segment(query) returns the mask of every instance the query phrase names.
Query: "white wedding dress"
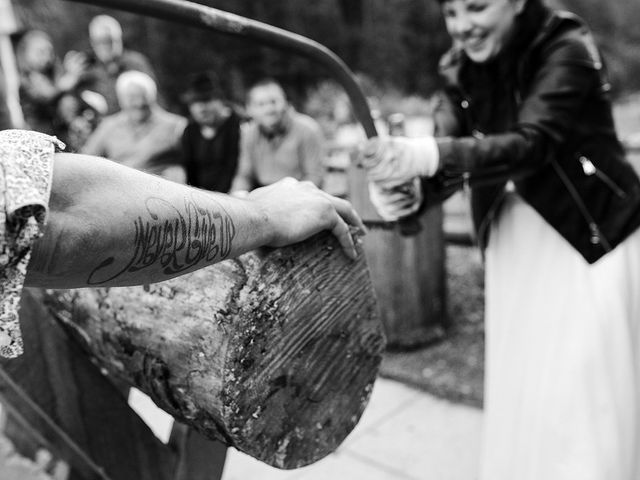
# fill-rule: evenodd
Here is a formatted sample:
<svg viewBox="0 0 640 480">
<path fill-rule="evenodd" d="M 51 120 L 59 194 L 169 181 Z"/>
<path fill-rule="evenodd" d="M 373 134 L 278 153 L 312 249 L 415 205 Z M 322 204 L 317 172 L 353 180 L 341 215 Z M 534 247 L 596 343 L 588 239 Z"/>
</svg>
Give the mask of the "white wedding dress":
<svg viewBox="0 0 640 480">
<path fill-rule="evenodd" d="M 515 193 L 509 193 L 498 217 L 493 223 L 486 255 L 486 360 L 484 433 L 480 479 L 485 480 L 640 480 L 640 230 L 592 266 Z"/>
</svg>

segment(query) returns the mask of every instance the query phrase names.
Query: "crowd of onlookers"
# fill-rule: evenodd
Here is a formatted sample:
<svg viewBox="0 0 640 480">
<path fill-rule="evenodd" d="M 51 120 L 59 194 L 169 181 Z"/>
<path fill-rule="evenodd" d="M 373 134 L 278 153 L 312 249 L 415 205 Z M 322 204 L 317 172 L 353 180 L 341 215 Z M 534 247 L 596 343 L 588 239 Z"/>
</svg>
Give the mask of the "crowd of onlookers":
<svg viewBox="0 0 640 480">
<path fill-rule="evenodd" d="M 69 151 L 98 155 L 129 166 L 205 189 L 224 192 L 246 190 L 272 183 L 285 176 L 308 180 L 322 187 L 326 168 L 331 169 L 331 149 L 342 142 L 339 134 L 331 141 L 325 136 L 333 136 L 320 118 L 323 128 L 312 118 L 297 111 L 291 106 L 281 85 L 267 76 L 247 89 L 244 107 L 229 102 L 219 79 L 213 72 L 207 71 L 185 76 L 180 82 L 183 86 L 181 100 L 187 115 L 180 115 L 167 111 L 159 100 L 157 79 L 150 61 L 141 53 L 125 48 L 122 27 L 116 19 L 107 15 L 97 15 L 88 25 L 90 50 L 86 52 L 70 51 L 61 58 L 56 52 L 51 37 L 41 30 L 28 30 L 17 37 L 15 44 L 15 63 L 19 77 L 19 104 L 24 122 L 8 124 L 1 119 L 8 117 L 7 107 L 0 102 L 0 129 L 11 126 L 24 127 L 55 135 L 65 143 Z M 397 129 L 401 135 L 404 127 L 402 114 L 390 115 L 384 129 L 393 135 Z M 626 139 L 626 146 L 638 149 L 638 135 Z M 350 145 L 359 139 L 350 129 L 345 129 Z"/>
<path fill-rule="evenodd" d="M 283 87 L 275 80 L 266 77 L 251 86 L 246 93 L 246 105 L 241 111 L 228 100 L 215 73 L 205 71 L 185 77 L 182 81 L 184 88 L 181 98 L 189 118 L 166 110 L 159 101 L 157 78 L 149 61 L 143 54 L 124 48 L 122 27 L 115 18 L 99 14 L 88 25 L 90 52 L 69 51 L 62 59 L 57 55 L 51 38 L 43 31 L 33 30 L 22 33 L 15 45 L 15 56 L 20 85 L 19 96 L 25 127 L 57 136 L 70 151 L 102 156 L 125 165 L 209 190 L 225 192 L 251 189 L 272 183 L 286 176 L 308 180 L 321 187 L 323 175 L 323 161 L 326 147 L 320 125 L 310 117 L 296 111 L 289 103 Z"/>
</svg>

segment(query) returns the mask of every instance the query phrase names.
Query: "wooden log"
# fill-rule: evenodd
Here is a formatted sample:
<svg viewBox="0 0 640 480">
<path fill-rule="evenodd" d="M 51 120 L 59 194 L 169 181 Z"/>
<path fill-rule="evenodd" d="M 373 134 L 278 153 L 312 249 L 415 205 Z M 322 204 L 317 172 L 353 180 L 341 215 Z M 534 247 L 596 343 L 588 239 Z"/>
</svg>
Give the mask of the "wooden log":
<svg viewBox="0 0 640 480">
<path fill-rule="evenodd" d="M 421 347 L 442 339 L 446 329 L 446 290 L 444 236 L 442 226 L 443 215 L 441 206 L 436 206 L 423 213 L 418 219 L 422 226 L 421 231 L 414 236 L 402 236 L 395 230 L 371 229 L 364 241 L 364 249 L 371 269 L 373 282 L 380 306 L 382 321 L 390 350 L 405 350 Z"/>
<path fill-rule="evenodd" d="M 256 251 L 173 280 L 145 287 L 47 291 L 47 304 L 106 369 L 148 394 L 162 409 L 211 438 L 218 439 L 270 465 L 286 469 L 299 467 L 313 462 L 334 451 L 355 426 L 368 401 L 385 345 L 364 254 L 355 261 L 348 260 L 332 236 L 325 232 L 305 242 L 285 248 Z"/>
</svg>

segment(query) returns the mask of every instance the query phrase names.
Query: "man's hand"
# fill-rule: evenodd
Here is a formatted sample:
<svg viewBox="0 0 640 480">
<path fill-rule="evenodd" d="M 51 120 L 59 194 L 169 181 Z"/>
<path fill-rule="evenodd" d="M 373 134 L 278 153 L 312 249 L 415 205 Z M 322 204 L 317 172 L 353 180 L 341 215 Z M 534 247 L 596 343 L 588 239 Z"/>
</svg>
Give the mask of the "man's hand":
<svg viewBox="0 0 640 480">
<path fill-rule="evenodd" d="M 272 235 L 268 246 L 278 247 L 301 241 L 323 230 L 329 230 L 336 236 L 345 252 L 350 258 L 355 259 L 357 254 L 352 236 L 349 229 L 349 225 L 357 227 L 364 232 L 366 230 L 360 218 L 348 201 L 334 197 L 319 189 L 310 182 L 300 182 L 292 178 L 285 178 L 277 183 L 254 190 L 245 197 L 264 211 L 271 228 Z"/>
<path fill-rule="evenodd" d="M 57 87 L 64 92 L 69 91 L 76 87 L 81 77 L 85 72 L 88 67 L 87 59 L 85 53 L 74 51 L 69 51 L 65 56 L 63 61 L 64 73 L 57 81 Z"/>
</svg>

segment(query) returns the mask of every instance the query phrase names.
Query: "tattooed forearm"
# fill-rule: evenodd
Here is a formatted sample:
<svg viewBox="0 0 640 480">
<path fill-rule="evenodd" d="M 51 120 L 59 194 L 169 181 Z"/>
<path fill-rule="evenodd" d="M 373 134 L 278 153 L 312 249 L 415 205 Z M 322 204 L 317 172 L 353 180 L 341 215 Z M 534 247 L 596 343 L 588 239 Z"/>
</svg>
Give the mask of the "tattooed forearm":
<svg viewBox="0 0 640 480">
<path fill-rule="evenodd" d="M 211 263 L 225 258 L 230 254 L 236 231 L 234 222 L 221 205 L 211 198 L 194 194 L 185 198 L 183 208 L 177 208 L 172 204 L 160 198 L 151 197 L 146 200 L 146 215 L 138 217 L 134 222 L 135 232 L 131 256 L 120 259 L 112 256 L 104 260 L 93 270 L 88 279 L 88 284 L 97 285 L 114 280 L 123 275 L 137 272 L 150 267 L 157 267 L 169 277 L 189 269 L 203 262 Z M 210 205 L 208 209 L 202 205 Z"/>
</svg>

